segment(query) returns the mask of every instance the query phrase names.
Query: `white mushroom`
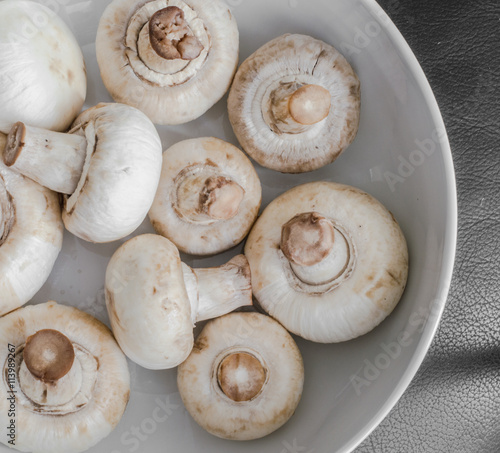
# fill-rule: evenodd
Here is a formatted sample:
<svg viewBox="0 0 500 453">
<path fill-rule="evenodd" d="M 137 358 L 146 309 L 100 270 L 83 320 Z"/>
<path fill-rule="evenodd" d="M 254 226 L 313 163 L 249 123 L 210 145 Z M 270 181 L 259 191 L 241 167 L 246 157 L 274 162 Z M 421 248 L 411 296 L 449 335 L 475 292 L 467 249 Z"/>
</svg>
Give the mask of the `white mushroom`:
<svg viewBox="0 0 500 453">
<path fill-rule="evenodd" d="M 85 100 L 87 85 L 85 63 L 78 43 L 65 23 L 49 8 L 37 2 L 20 0 L 5 0 L 0 2 L 0 132 L 8 133 L 14 122 L 21 121 L 31 125 L 59 131 L 66 130 L 80 111 Z"/>
<path fill-rule="evenodd" d="M 178 250 L 168 239 L 158 235 L 145 234 L 135 237 L 121 246 L 110 260 L 106 273 L 106 303 L 113 332 L 122 349 L 129 358 L 143 367 L 151 369 L 165 369 L 175 367 L 187 358 L 193 346 L 193 325 L 197 322 L 226 314 L 240 307 L 252 304 L 250 274 L 247 259 L 242 255 L 237 256 L 222 267 L 207 269 L 193 269 L 181 262 Z"/>
<path fill-rule="evenodd" d="M 85 111 L 77 118 L 68 134 L 54 132 L 17 123 L 9 133 L 7 146 L 4 156 L 4 162 L 13 169 L 58 192 L 66 194 L 63 215 L 64 224 L 69 231 L 82 239 L 98 243 L 109 242 L 125 237 L 136 229 L 146 217 L 155 195 L 161 171 L 161 142 L 155 127 L 145 115 L 137 109 L 121 104 L 100 104 Z"/>
<path fill-rule="evenodd" d="M 177 379 L 179 391 L 186 408 L 197 423 L 211 434 L 222 438 L 236 440 L 252 440 L 266 436 L 286 423 L 294 413 L 301 397 L 304 379 L 304 372 L 301 354 L 290 334 L 278 323 L 267 316 L 256 313 L 233 313 L 209 322 L 197 338 L 192 352 L 186 361 L 179 366 Z"/>
<path fill-rule="evenodd" d="M 155 0 L 146 2 L 137 0 L 114 0 L 106 9 L 100 21 L 96 42 L 96 51 L 102 78 L 106 87 L 115 100 L 141 109 L 157 124 L 181 124 L 198 118 L 217 102 L 228 90 L 237 67 L 239 47 L 239 36 L 236 22 L 223 0 Z"/>
<path fill-rule="evenodd" d="M 1 158 L 6 142 L 6 135 L 0 134 L 0 316 L 21 306 L 31 299 L 47 280 L 62 247 L 63 231 L 63 226 L 58 196 L 54 193 L 31 180 L 10 170 L 1 162 Z"/>
<path fill-rule="evenodd" d="M 308 36 L 286 34 L 267 43 L 248 58 L 239 68 L 229 95 L 228 103 L 229 117 L 235 133 L 244 150 L 262 166 L 287 173 L 298 173 L 315 170 L 334 161 L 353 141 L 358 130 L 360 107 L 360 83 L 352 68 L 344 57 L 332 46 Z"/>
<path fill-rule="evenodd" d="M 0 361 L 1 367 L 0 390 L 0 422 L 3 427 L 14 426 L 10 429 L 1 429 L 0 442 L 21 451 L 31 451 L 39 453 L 73 453 L 84 451 L 96 444 L 111 432 L 121 419 L 129 399 L 130 387 L 127 361 L 107 327 L 89 315 L 74 308 L 48 301 L 48 303 L 25 307 L 0 318 Z"/>
<path fill-rule="evenodd" d="M 301 185 L 281 195 L 267 207 L 253 228 L 246 243 L 245 252 L 251 267 L 253 292 L 263 309 L 280 322 L 290 331 L 309 340 L 325 343 L 345 341 L 367 333 L 389 315 L 400 299 L 405 288 L 408 271 L 408 253 L 405 238 L 392 214 L 373 197 L 355 187 L 325 182 Z"/>
<path fill-rule="evenodd" d="M 208 255 L 218 253 L 228 249 L 242 241 L 246 236 L 257 217 L 262 197 L 262 190 L 258 176 L 251 162 L 239 149 L 227 142 L 214 138 L 197 138 L 183 141 L 166 150 L 163 155 L 163 166 L 159 186 L 149 216 L 156 231 L 169 239 L 183 252 L 198 255 Z"/>
</svg>

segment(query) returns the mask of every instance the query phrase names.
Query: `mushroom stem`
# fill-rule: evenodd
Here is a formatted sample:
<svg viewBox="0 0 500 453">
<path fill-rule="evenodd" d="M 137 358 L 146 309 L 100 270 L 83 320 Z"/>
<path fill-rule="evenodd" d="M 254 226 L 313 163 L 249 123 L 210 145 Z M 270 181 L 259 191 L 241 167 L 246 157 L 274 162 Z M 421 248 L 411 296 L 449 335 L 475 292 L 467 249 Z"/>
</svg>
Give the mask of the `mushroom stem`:
<svg viewBox="0 0 500 453">
<path fill-rule="evenodd" d="M 266 381 L 267 373 L 266 369 L 258 358 L 247 352 L 234 352 L 223 358 L 219 365 L 217 375 L 217 380 L 220 388 L 226 396 L 235 402 L 245 402 L 250 401 L 260 394 Z"/>
<path fill-rule="evenodd" d="M 190 172 L 181 179 L 177 186 L 176 195 L 176 209 L 183 217 L 195 222 L 203 222 L 215 220 L 229 220 L 236 216 L 245 194 L 245 190 L 233 180 L 224 176 L 215 175 L 205 169 L 196 168 L 194 171 Z"/>
<path fill-rule="evenodd" d="M 238 255 L 224 265 L 215 268 L 199 269 L 193 269 L 183 263 L 183 274 L 190 303 L 193 323 L 218 317 L 231 312 L 242 306 L 252 306 L 252 294 L 250 272 L 248 261 L 244 255 Z"/>
<path fill-rule="evenodd" d="M 23 355 L 23 361 L 20 367 L 19 376 L 20 385 L 24 394 L 37 404 L 42 405 L 57 406 L 65 404 L 73 399 L 78 393 L 82 385 L 83 377 L 82 367 L 79 361 L 75 359 L 75 353 L 72 342 L 64 335 L 56 330 L 45 329 L 37 332 L 26 340 Z"/>
<path fill-rule="evenodd" d="M 281 83 L 279 87 L 271 93 L 270 99 L 271 103 L 270 110 L 270 115 L 277 128 L 283 133 L 295 134 L 304 132 L 313 125 L 322 121 L 328 116 L 331 106 L 331 95 L 328 90 L 318 85 L 303 85 L 296 82 L 289 82 L 287 83 Z"/>
<path fill-rule="evenodd" d="M 244 191 L 242 187 L 233 181 L 222 176 L 207 178 L 200 194 L 200 211 L 205 213 L 211 218 L 215 220 L 228 220 L 234 217 L 237 213 L 240 205 L 244 197 Z"/>
<path fill-rule="evenodd" d="M 19 122 L 12 127 L 7 139 L 7 143 L 3 158 L 6 165 L 46 187 L 56 192 L 67 194 L 71 194 L 75 191 L 83 171 L 87 149 L 87 141 L 85 137 L 76 134 L 60 133 L 29 126 Z"/>
<path fill-rule="evenodd" d="M 184 11 L 175 5 L 158 10 L 142 28 L 139 32 L 137 39 L 137 52 L 142 62 L 147 68 L 155 73 L 164 74 L 175 74 L 183 70 L 193 60 L 199 57 L 204 48 L 202 44 L 194 34 L 184 16 Z"/>
<path fill-rule="evenodd" d="M 341 276 L 347 268 L 350 260 L 350 250 L 348 241 L 340 231 L 336 229 L 331 221 L 317 212 L 298 214 L 282 227 L 281 250 L 290 263 L 291 268 L 299 279 L 306 283 L 313 285 L 318 285 L 330 282 Z"/>
</svg>

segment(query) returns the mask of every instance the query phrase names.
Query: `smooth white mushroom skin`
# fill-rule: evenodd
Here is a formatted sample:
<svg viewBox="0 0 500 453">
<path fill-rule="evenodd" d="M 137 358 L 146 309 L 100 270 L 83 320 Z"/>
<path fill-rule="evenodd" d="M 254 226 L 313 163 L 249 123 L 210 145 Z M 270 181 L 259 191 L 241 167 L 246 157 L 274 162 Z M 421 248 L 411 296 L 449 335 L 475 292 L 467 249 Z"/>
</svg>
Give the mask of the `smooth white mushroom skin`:
<svg viewBox="0 0 500 453">
<path fill-rule="evenodd" d="M 133 0 L 114 0 L 106 9 L 100 21 L 96 42 L 97 59 L 105 86 L 116 101 L 131 105 L 143 111 L 157 124 L 181 124 L 198 118 L 222 98 L 230 86 L 238 63 L 239 45 L 239 36 L 236 22 L 225 2 L 218 0 L 191 0 L 187 1 L 155 0 L 144 3 Z"/>
<path fill-rule="evenodd" d="M 15 448 L 21 451 L 35 451 L 39 453 L 77 453 L 89 449 L 109 434 L 117 425 L 123 414 L 129 399 L 130 385 L 127 361 L 107 327 L 89 315 L 74 308 L 50 302 L 26 307 L 0 318 L 0 361 L 1 367 L 0 390 L 0 423 L 6 427 L 10 425 L 11 391 L 15 390 Z M 68 338 L 74 350 L 74 361 L 67 374 L 52 382 L 44 382 L 31 375 L 25 359 L 26 340 L 40 331 L 54 330 Z M 0 434 L 0 442 L 9 447 L 9 432 L 6 428 Z M 50 360 L 50 354 L 46 352 L 46 357 Z"/>
<path fill-rule="evenodd" d="M 106 303 L 113 332 L 122 349 L 131 360 L 148 369 L 162 369 L 173 368 L 186 359 L 193 347 L 193 327 L 196 322 L 212 316 L 220 316 L 243 306 L 252 305 L 250 274 L 247 260 L 242 256 L 235 257 L 226 265 L 212 269 L 192 269 L 180 261 L 179 251 L 171 241 L 159 235 L 145 234 L 136 237 L 128 241 L 117 250 L 109 262 L 106 273 Z"/>
<path fill-rule="evenodd" d="M 80 111 L 85 100 L 87 84 L 85 64 L 81 50 L 73 34 L 63 21 L 49 8 L 37 2 L 20 0 L 5 0 L 0 3 L 0 103 L 2 107 L 0 113 L 0 132 L 7 133 L 15 122 L 21 121 L 32 126 L 59 131 L 66 130 Z"/>
<path fill-rule="evenodd" d="M 359 126 L 360 104 L 360 84 L 357 76 L 345 58 L 333 47 L 309 36 L 294 34 L 287 34 L 270 41 L 245 60 L 238 70 L 228 98 L 229 118 L 238 139 L 244 150 L 262 166 L 285 173 L 299 173 L 315 170 L 334 161 L 354 140 Z"/>
<path fill-rule="evenodd" d="M 259 178 L 249 159 L 237 147 L 219 139 L 208 137 L 185 140 L 174 145 L 163 153 L 163 164 L 159 186 L 149 216 L 155 231 L 171 240 L 183 252 L 196 255 L 209 255 L 222 252 L 236 245 L 246 237 L 258 214 L 262 198 L 262 190 Z"/>
<path fill-rule="evenodd" d="M 63 219 L 66 228 L 73 234 L 85 240 L 97 243 L 111 242 L 122 238 L 134 232 L 145 218 L 154 199 L 161 172 L 161 141 L 156 129 L 149 119 L 140 111 L 127 105 L 102 103 L 83 112 L 72 125 L 72 133 L 84 135 L 87 141 L 87 157 L 77 190 L 64 202 Z"/>
<path fill-rule="evenodd" d="M 319 182 L 306 184 L 293 188 L 276 199 L 266 208 L 249 235 L 244 251 L 251 266 L 253 293 L 262 308 L 292 332 L 306 339 L 323 343 L 341 342 L 355 338 L 372 330 L 390 314 L 402 296 L 408 276 L 408 250 L 403 234 L 392 214 L 373 197 L 354 187 L 328 182 Z M 334 235 L 327 248 L 323 250 L 312 246 L 320 235 L 304 233 L 296 223 L 298 214 L 300 219 L 311 216 L 331 223 Z M 287 236 L 284 228 L 291 220 L 299 230 Z M 299 243 L 295 250 L 286 242 L 292 240 Z"/>
<path fill-rule="evenodd" d="M 154 235 L 140 235 L 128 241 L 118 249 L 112 257 L 107 267 L 105 288 L 106 292 L 106 303 L 113 333 L 123 351 L 131 360 L 148 369 L 162 369 L 174 367 L 183 361 L 189 354 L 193 345 L 193 324 L 190 304 L 184 281 L 179 252 L 171 242 L 159 236 L 160 240 Z"/>
<path fill-rule="evenodd" d="M 192 352 L 186 361 L 179 366 L 177 379 L 179 391 L 185 406 L 190 414 L 199 425 L 213 435 L 226 439 L 237 440 L 251 440 L 263 437 L 273 432 L 287 422 L 296 410 L 301 397 L 304 379 L 303 361 L 298 348 L 290 335 L 279 323 L 264 315 L 256 313 L 233 313 L 209 322 L 197 338 Z"/>
<path fill-rule="evenodd" d="M 0 133 L 0 316 L 22 306 L 34 296 L 47 280 L 51 272 L 62 247 L 63 233 L 64 228 L 61 218 L 61 210 L 57 194 L 43 187 L 31 180 L 12 171 L 3 164 L 2 156 L 6 142 L 6 136 Z"/>
</svg>

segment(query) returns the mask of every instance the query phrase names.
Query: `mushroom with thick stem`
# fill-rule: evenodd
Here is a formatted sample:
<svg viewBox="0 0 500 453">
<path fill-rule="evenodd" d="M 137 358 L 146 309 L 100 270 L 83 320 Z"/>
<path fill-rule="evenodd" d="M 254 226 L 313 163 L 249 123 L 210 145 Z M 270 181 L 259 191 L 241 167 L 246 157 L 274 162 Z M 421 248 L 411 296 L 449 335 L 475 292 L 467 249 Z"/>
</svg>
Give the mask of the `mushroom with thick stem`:
<svg viewBox="0 0 500 453">
<path fill-rule="evenodd" d="M 1 158 L 6 144 L 6 136 L 0 133 L 0 316 L 22 306 L 32 298 L 48 279 L 62 246 L 64 228 L 61 218 L 61 211 L 57 194 L 41 186 L 35 182 L 11 170 L 4 165 Z"/>
<path fill-rule="evenodd" d="M 82 239 L 98 243 L 109 242 L 123 238 L 134 231 L 146 217 L 155 195 L 161 171 L 161 141 L 153 124 L 143 113 L 132 107 L 121 104 L 100 104 L 83 112 L 75 121 L 69 134 L 36 128 L 17 122 L 10 131 L 4 156 L 5 164 L 20 173 L 57 192 L 65 194 L 63 221 L 68 230 Z"/>
<path fill-rule="evenodd" d="M 73 34 L 63 21 L 49 8 L 38 2 L 19 0 L 5 0 L 0 3 L 0 106 L 0 132 L 8 133 L 13 123 L 20 121 L 30 125 L 58 131 L 66 130 L 81 110 L 86 97 L 87 83 L 85 64 L 81 50 Z"/>
<path fill-rule="evenodd" d="M 163 155 L 163 166 L 159 186 L 149 216 L 156 231 L 169 239 L 183 252 L 196 255 L 208 255 L 222 252 L 236 245 L 245 238 L 258 215 L 262 197 L 261 185 L 257 174 L 249 159 L 239 149 L 227 142 L 214 138 L 197 138 L 183 141 L 166 150 Z"/>
<path fill-rule="evenodd" d="M 244 150 L 262 166 L 285 173 L 299 173 L 315 170 L 332 162 L 353 142 L 358 130 L 360 110 L 360 84 L 357 76 L 345 58 L 333 47 L 308 35 L 286 34 L 267 43 L 244 61 L 238 70 L 228 98 L 229 117 L 235 133 Z"/>
<path fill-rule="evenodd" d="M 280 324 L 269 317 L 258 313 L 233 313 L 208 322 L 198 337 L 190 355 L 178 368 L 178 388 L 185 407 L 197 423 L 211 434 L 222 438 L 234 440 L 251 440 L 263 437 L 273 432 L 287 422 L 296 410 L 302 394 L 304 379 L 303 361 L 299 350 L 292 337 Z"/>
<path fill-rule="evenodd" d="M 117 425 L 123 414 L 129 399 L 130 385 L 127 361 L 108 328 L 91 316 L 75 308 L 50 302 L 43 304 L 29 306 L 12 312 L 0 319 L 0 362 L 1 366 L 0 393 L 0 421 L 3 426 L 11 426 L 10 418 L 15 418 L 14 438 L 9 430 L 2 430 L 0 441 L 21 451 L 35 451 L 39 453 L 74 453 L 87 450 L 108 435 Z"/>
<path fill-rule="evenodd" d="M 102 78 L 107 89 L 115 100 L 141 109 L 157 124 L 181 124 L 196 119 L 219 101 L 229 88 L 238 64 L 239 36 L 236 22 L 223 0 L 191 0 L 187 1 L 155 0 L 146 2 L 135 0 L 114 0 L 106 9 L 100 21 L 96 41 L 96 52 Z"/>
<path fill-rule="evenodd" d="M 394 217 L 382 204 L 366 193 L 354 187 L 328 182 L 316 182 L 295 187 L 274 200 L 265 210 L 250 233 L 245 248 L 245 253 L 250 263 L 254 295 L 263 309 L 280 322 L 290 331 L 309 340 L 325 343 L 346 341 L 369 332 L 391 313 L 403 294 L 408 274 L 408 252 L 404 236 Z"/>
<path fill-rule="evenodd" d="M 177 366 L 187 358 L 193 346 L 193 325 L 197 322 L 223 315 L 241 307 L 252 305 L 251 283 L 248 263 L 244 255 L 238 255 L 223 266 L 207 269 L 193 269 L 181 262 L 178 250 L 169 240 L 160 235 L 144 234 L 129 240 L 116 251 L 107 266 L 105 287 L 107 308 L 113 332 L 122 349 L 129 358 L 143 367 L 151 369 L 165 369 Z"/>
</svg>

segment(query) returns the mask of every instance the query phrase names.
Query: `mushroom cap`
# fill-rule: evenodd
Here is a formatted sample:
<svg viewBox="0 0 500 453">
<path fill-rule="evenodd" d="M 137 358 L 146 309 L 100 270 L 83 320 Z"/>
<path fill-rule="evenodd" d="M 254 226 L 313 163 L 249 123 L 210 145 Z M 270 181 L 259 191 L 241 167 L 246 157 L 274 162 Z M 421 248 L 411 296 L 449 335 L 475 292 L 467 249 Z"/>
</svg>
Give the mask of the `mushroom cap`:
<svg viewBox="0 0 500 453">
<path fill-rule="evenodd" d="M 236 147 L 222 140 L 215 138 L 197 138 L 183 141 L 166 150 L 163 155 L 163 166 L 159 186 L 149 216 L 156 231 L 169 239 L 183 252 L 196 255 L 208 255 L 218 253 L 233 247 L 245 238 L 258 215 L 262 197 L 262 191 L 259 178 L 249 159 Z M 230 179 L 239 185 L 244 191 L 244 196 L 234 217 L 224 220 L 211 219 L 207 216 L 197 221 L 190 219 L 179 213 L 176 202 L 183 173 L 195 175 L 206 172 L 207 176 L 222 176 Z"/>
<path fill-rule="evenodd" d="M 244 61 L 238 70 L 229 94 L 228 103 L 229 118 L 238 139 L 244 150 L 262 166 L 285 173 L 299 173 L 315 170 L 334 161 L 353 141 L 358 130 L 360 106 L 360 83 L 352 68 L 347 61 L 334 47 L 309 36 L 294 34 L 286 34 L 267 43 Z M 268 107 L 270 103 L 269 94 L 281 84 L 291 82 L 319 85 L 331 93 L 331 105 L 328 117 L 301 133 L 280 133 L 275 125 L 266 123 L 263 113 L 263 106 Z"/>
<path fill-rule="evenodd" d="M 290 331 L 306 339 L 323 343 L 346 341 L 369 332 L 390 314 L 400 299 L 405 288 L 408 272 L 408 252 L 404 236 L 392 214 L 372 196 L 354 187 L 328 182 L 316 182 L 302 185 L 287 191 L 268 205 L 250 233 L 244 250 L 251 267 L 253 292 L 262 308 L 281 323 Z M 350 244 L 350 262 L 341 278 L 323 286 L 308 285 L 299 281 L 280 249 L 282 226 L 298 214 L 312 211 L 318 212 L 333 222 L 336 228 L 341 230 Z"/>
<path fill-rule="evenodd" d="M 45 283 L 51 272 L 62 247 L 63 233 L 64 229 L 61 217 L 61 210 L 57 194 L 43 187 L 31 180 L 7 168 L 3 163 L 2 155 L 6 141 L 6 136 L 0 133 L 0 191 L 6 193 L 11 202 L 14 218 L 7 236 L 3 244 L 0 236 L 0 316 L 21 306 L 30 300 Z M 0 223 L 2 217 L 0 211 Z"/>
<path fill-rule="evenodd" d="M 20 0 L 5 0 L 0 3 L 0 103 L 2 107 L 0 113 L 0 132 L 8 133 L 14 122 L 21 121 L 32 126 L 61 131 L 66 130 L 80 111 L 85 100 L 87 85 L 85 64 L 81 50 L 73 34 L 63 21 L 49 8 L 37 2 Z"/>
<path fill-rule="evenodd" d="M 236 22 L 226 4 L 220 0 L 195 0 L 177 1 L 155 0 L 148 2 L 133 0 L 114 0 L 106 9 L 100 21 L 96 41 L 97 58 L 104 83 L 113 98 L 117 101 L 137 107 L 146 113 L 155 124 L 181 124 L 198 118 L 216 103 L 228 90 L 237 67 L 239 50 L 239 36 Z M 200 56 L 173 74 L 164 75 L 145 65 L 138 53 L 140 31 L 153 15 L 158 11 L 173 4 L 184 11 L 186 19 L 191 23 L 193 32 L 205 47 Z"/>
<path fill-rule="evenodd" d="M 179 391 L 186 408 L 197 423 L 211 434 L 222 438 L 236 440 L 251 440 L 266 436 L 286 423 L 295 411 L 301 397 L 304 379 L 304 372 L 301 354 L 292 337 L 280 324 L 267 316 L 257 313 L 241 313 L 229 314 L 209 322 L 198 336 L 191 354 L 185 362 L 179 366 L 177 379 Z M 266 380 L 260 392 L 249 401 L 235 401 L 227 396 L 222 389 L 217 379 L 221 364 L 229 355 L 242 352 L 260 361 L 265 371 Z"/>
<path fill-rule="evenodd" d="M 63 220 L 67 229 L 75 235 L 85 240 L 97 243 L 109 242 L 120 239 L 132 233 L 144 220 L 154 199 L 160 176 L 162 147 L 158 132 L 147 116 L 135 108 L 121 104 L 100 104 L 83 112 L 75 121 L 71 131 L 86 136 L 88 143 L 87 157 L 81 179 L 75 193 L 66 200 L 66 206 L 63 212 Z"/>
<path fill-rule="evenodd" d="M 194 341 L 190 304 L 184 281 L 183 272 L 178 250 L 169 240 L 158 235 L 147 234 L 138 236 L 124 243 L 111 258 L 106 271 L 106 303 L 113 333 L 122 349 L 131 360 L 148 369 L 163 369 L 175 367 L 189 355 Z"/>
<path fill-rule="evenodd" d="M 75 308 L 49 302 L 42 304 L 24 307 L 0 318 L 0 362 L 2 366 L 2 376 L 7 376 L 9 345 L 15 346 L 17 361 L 28 337 L 43 329 L 52 329 L 60 332 L 96 359 L 97 363 L 97 378 L 92 391 L 92 397 L 85 406 L 72 412 L 56 415 L 40 413 L 27 404 L 28 400 L 16 387 L 16 449 L 23 451 L 35 451 L 39 453 L 74 453 L 87 450 L 109 434 L 118 423 L 123 414 L 129 399 L 130 386 L 127 362 L 108 328 L 91 316 Z M 0 423 L 4 426 L 9 426 L 10 422 L 8 415 L 10 405 L 8 380 L 3 378 L 0 382 Z M 7 430 L 3 429 L 0 435 L 0 441 L 8 446 Z"/>
</svg>

